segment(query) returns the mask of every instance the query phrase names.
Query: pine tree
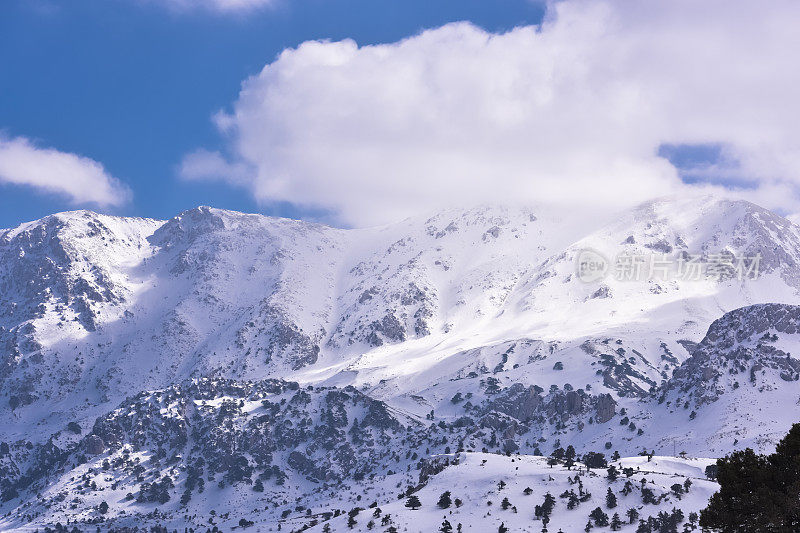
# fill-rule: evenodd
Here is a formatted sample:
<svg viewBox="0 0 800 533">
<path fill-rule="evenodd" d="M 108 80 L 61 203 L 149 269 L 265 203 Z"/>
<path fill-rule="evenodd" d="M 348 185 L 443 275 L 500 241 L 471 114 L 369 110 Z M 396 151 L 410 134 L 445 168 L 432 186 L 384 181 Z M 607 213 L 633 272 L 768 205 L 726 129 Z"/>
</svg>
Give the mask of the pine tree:
<svg viewBox="0 0 800 533">
<path fill-rule="evenodd" d="M 633 486 L 630 480 L 626 480 L 624 485 L 621 491 L 623 495 L 627 496 L 629 494 L 633 491 Z"/>
<path fill-rule="evenodd" d="M 617 505 L 617 499 L 610 487 L 609 487 L 607 491 L 606 500 L 606 504 L 608 508 L 612 509 L 616 507 Z"/>
<path fill-rule="evenodd" d="M 638 511 L 634 508 L 630 508 L 626 513 L 627 516 L 629 520 L 629 523 L 632 524 L 638 519 L 639 515 Z"/>
<path fill-rule="evenodd" d="M 576 452 L 573 446 L 569 444 L 565 451 L 565 459 L 569 460 L 574 461 L 576 457 Z"/>
<path fill-rule="evenodd" d="M 498 533 L 508 533 L 508 531 L 509 531 L 507 527 L 505 527 L 504 523 L 501 523 L 501 524 L 498 529 Z"/>
<path fill-rule="evenodd" d="M 560 447 L 558 447 L 551 453 L 551 458 L 556 459 L 554 460 L 560 461 L 564 459 L 566 453 L 564 449 Z"/>
<path fill-rule="evenodd" d="M 442 533 L 452 533 L 453 529 L 452 526 L 449 521 L 445 518 L 443 521 L 439 530 Z"/>
<path fill-rule="evenodd" d="M 450 491 L 446 491 L 442 493 L 437 503 L 438 507 L 442 509 L 450 508 L 452 502 L 451 499 L 451 495 Z"/>
<path fill-rule="evenodd" d="M 575 461 L 576 455 L 574 447 L 570 444 L 565 451 L 565 455 L 564 462 L 565 460 L 565 465 L 569 470 L 575 465 Z"/>
<path fill-rule="evenodd" d="M 509 503 L 508 497 L 504 497 L 501 503 L 501 508 L 504 510 L 508 510 L 511 506 L 510 501 Z"/>
<path fill-rule="evenodd" d="M 410 495 L 405 503 L 405 507 L 410 508 L 408 509 L 416 510 L 420 508 L 422 504 L 421 503 L 419 499 L 416 495 Z"/>
<path fill-rule="evenodd" d="M 596 507 L 590 514 L 590 518 L 594 520 L 596 526 L 600 527 L 604 527 L 608 526 L 609 522 L 608 516 L 604 513 L 600 507 Z"/>
<path fill-rule="evenodd" d="M 612 531 L 617 531 L 621 529 L 622 527 L 622 523 L 618 513 L 615 513 L 612 518 L 611 520 L 610 527 Z"/>
<path fill-rule="evenodd" d="M 607 462 L 603 453 L 593 452 L 588 452 L 583 455 L 583 463 L 589 468 L 607 468 Z"/>
<path fill-rule="evenodd" d="M 570 511 L 578 506 L 580 501 L 574 491 L 570 491 L 569 497 L 568 498 L 567 507 Z"/>
<path fill-rule="evenodd" d="M 549 519 L 550 516 L 554 508 L 556 500 L 549 492 L 544 495 L 544 501 L 542 507 L 542 514 L 543 518 Z"/>
</svg>

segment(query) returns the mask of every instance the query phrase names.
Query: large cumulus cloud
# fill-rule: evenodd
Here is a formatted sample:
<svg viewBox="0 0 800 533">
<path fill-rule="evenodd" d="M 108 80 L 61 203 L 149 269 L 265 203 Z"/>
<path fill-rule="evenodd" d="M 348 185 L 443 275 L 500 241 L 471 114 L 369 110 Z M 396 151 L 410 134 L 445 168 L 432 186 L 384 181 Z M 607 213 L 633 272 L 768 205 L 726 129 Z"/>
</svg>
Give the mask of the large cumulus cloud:
<svg viewBox="0 0 800 533">
<path fill-rule="evenodd" d="M 796 95 L 800 74 L 795 56 L 800 47 L 800 3 L 787 1 L 755 2 L 740 0 L 675 0 L 670 2 L 610 0 L 568 0 L 550 5 L 545 23 L 494 35 L 467 23 L 454 23 L 390 44 L 360 47 L 355 41 L 309 42 L 285 51 L 246 82 L 231 109 L 214 117 L 226 145 L 222 153 L 202 151 L 186 156 L 181 173 L 187 179 L 221 179 L 247 188 L 263 202 L 281 201 L 330 210 L 344 223 L 358 225 L 381 223 L 448 203 L 553 201 L 568 206 L 628 204 L 687 188 L 675 167 L 659 153 L 662 145 L 713 144 L 724 147 L 724 160 L 703 167 L 708 178 L 692 188 L 733 189 L 770 207 L 798 212 L 796 189 L 800 176 L 800 107 Z"/>
</svg>

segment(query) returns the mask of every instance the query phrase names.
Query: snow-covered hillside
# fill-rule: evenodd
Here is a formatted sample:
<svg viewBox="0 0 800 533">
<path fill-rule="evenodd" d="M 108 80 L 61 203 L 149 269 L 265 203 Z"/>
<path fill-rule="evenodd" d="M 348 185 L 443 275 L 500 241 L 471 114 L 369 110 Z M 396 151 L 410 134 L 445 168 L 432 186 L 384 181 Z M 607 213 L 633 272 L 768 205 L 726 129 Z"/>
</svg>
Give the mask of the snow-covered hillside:
<svg viewBox="0 0 800 533">
<path fill-rule="evenodd" d="M 373 529 L 375 522 L 412 531 L 434 531 L 441 518 L 477 531 L 497 529 L 502 522 L 512 530 L 531 531 L 542 521 L 534 511 L 548 493 L 559 499 L 550 516 L 551 523 L 570 531 L 587 522 L 591 511 L 600 506 L 611 520 L 615 511 L 633 524 L 668 511 L 677 521 L 691 523 L 690 513 L 700 510 L 717 486 L 706 478 L 705 468 L 714 460 L 667 457 L 617 458 L 616 450 L 606 458 L 594 452 L 575 457 L 568 449 L 564 456 L 587 464 L 552 463 L 544 457 L 501 452 L 510 438 L 508 428 L 515 428 L 538 456 L 538 445 L 562 449 L 562 442 L 536 438 L 535 422 L 507 417 L 504 431 L 498 403 L 483 405 L 484 417 L 478 424 L 464 417 L 451 423 L 416 421 L 353 389 L 303 387 L 282 381 L 240 382 L 217 379 L 202 379 L 138 395 L 97 420 L 88 436 L 70 428 L 51 437 L 45 446 L 10 446 L 0 461 L 4 478 L 3 497 L 11 511 L 0 523 L 4 529 L 31 529 L 60 520 L 85 524 L 106 523 L 119 527 L 151 523 L 171 528 L 212 524 L 228 530 L 245 519 L 265 531 L 276 530 L 276 524 L 296 530 L 328 525 L 336 530 L 350 529 L 349 516 L 358 507 L 359 530 Z M 442 509 L 438 499 L 444 491 L 451 491 L 452 508 Z M 420 500 L 420 510 L 404 507 L 411 494 Z M 484 454 L 472 451 L 476 445 L 484 447 Z M 618 504 L 608 501 L 609 488 Z M 684 513 L 678 521 L 675 508 Z M 599 528 L 603 519 L 594 517 Z"/>
<path fill-rule="evenodd" d="M 546 526 L 548 531 L 583 532 L 589 521 L 598 529 L 608 529 L 589 516 L 599 507 L 610 523 L 616 513 L 623 525 L 621 529 L 633 531 L 641 520 L 658 519 L 660 512 L 672 515 L 678 509 L 683 518 L 679 523 L 691 523 L 719 486 L 705 477 L 704 468 L 714 461 L 706 459 L 627 457 L 613 463 L 618 475 L 610 480 L 607 469 L 587 469 L 583 465 L 569 469 L 562 465 L 549 466 L 545 457 L 517 456 L 508 457 L 496 454 L 467 453 L 450 458 L 451 464 L 434 476 L 415 494 L 422 505 L 417 510 L 406 507 L 407 497 L 387 501 L 376 500 L 377 506 L 370 507 L 370 502 L 353 505 L 361 510 L 353 516 L 356 524 L 351 528 L 348 526 L 349 512 L 331 520 L 331 530 L 364 532 L 392 524 L 398 531 L 439 531 L 443 523 L 449 523 L 454 531 L 497 532 L 502 525 L 512 532 L 540 533 L 544 525 L 542 517 L 536 517 L 536 506 L 542 506 L 548 494 L 556 500 Z M 448 493 L 450 502 L 446 507 L 438 505 L 443 494 Z M 322 531 L 324 526 L 317 526 L 309 531 Z M 609 489 L 614 496 L 608 499 Z"/>
<path fill-rule="evenodd" d="M 59 517 L 123 521 L 154 511 L 148 487 L 170 477 L 152 498 L 170 497 L 151 522 L 178 525 L 194 514 L 208 524 L 208 501 L 238 502 L 238 497 L 265 508 L 251 515 L 267 523 L 309 525 L 306 512 L 338 529 L 346 516 L 325 515 L 343 508 L 333 482 L 390 507 L 434 457 L 462 450 L 464 459 L 430 480 L 451 479 L 483 486 L 485 468 L 474 465 L 481 452 L 513 455 L 535 477 L 541 456 L 569 443 L 578 451 L 635 456 L 644 449 L 663 456 L 683 451 L 697 457 L 717 457 L 743 445 L 767 452 L 800 415 L 800 307 L 800 227 L 751 203 L 702 198 L 664 198 L 619 214 L 611 221 L 592 223 L 539 205 L 526 209 L 491 206 L 441 212 L 378 228 L 346 230 L 311 223 L 198 207 L 166 221 L 112 217 L 85 211 L 63 213 L 0 232 L 0 505 L 7 527 L 53 523 Z M 448 521 L 496 529 L 497 509 L 464 505 L 465 518 Z M 178 505 L 191 475 L 224 492 Z M 588 280 L 580 268 L 586 256 L 606 260 L 605 274 Z M 426 511 L 391 511 L 410 532 Z M 759 257 L 756 271 L 736 272 L 738 259 Z M 634 277 L 618 269 L 632 259 L 645 262 Z M 510 459 L 490 455 L 485 464 L 510 469 Z M 93 508 L 102 495 L 110 509 L 99 517 Z M 91 477 L 78 502 L 66 498 Z M 260 478 L 265 491 L 253 496 L 251 485 Z M 509 518 L 512 532 L 528 526 Z M 356 519 L 361 528 L 369 521 L 362 510 Z M 699 276 L 685 276 L 697 264 Z M 695 500 L 685 510 L 703 507 Z"/>
</svg>

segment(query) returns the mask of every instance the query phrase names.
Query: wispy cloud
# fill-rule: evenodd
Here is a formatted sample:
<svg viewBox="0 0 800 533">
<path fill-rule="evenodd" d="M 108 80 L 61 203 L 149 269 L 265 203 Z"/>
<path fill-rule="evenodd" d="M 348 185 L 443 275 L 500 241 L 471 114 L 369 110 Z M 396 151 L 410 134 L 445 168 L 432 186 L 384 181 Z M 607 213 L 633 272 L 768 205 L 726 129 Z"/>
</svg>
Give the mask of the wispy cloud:
<svg viewBox="0 0 800 533">
<path fill-rule="evenodd" d="M 231 163 L 219 153 L 200 149 L 185 156 L 180 166 L 179 172 L 181 177 L 189 181 L 208 181 L 223 180 L 235 185 L 246 186 L 251 183 L 255 170 L 240 162 Z"/>
<path fill-rule="evenodd" d="M 192 155 L 183 166 L 188 177 L 218 177 L 249 188 L 260 201 L 285 201 L 333 210 L 347 223 L 359 225 L 387 221 L 447 202 L 498 201 L 551 201 L 566 205 L 631 203 L 686 188 L 680 172 L 658 149 L 664 145 L 722 145 L 735 166 L 733 187 L 744 182 L 757 184 L 747 192 L 769 206 L 798 212 L 798 197 L 787 193 L 800 181 L 800 103 L 795 94 L 800 82 L 795 53 L 800 47 L 800 3 L 783 0 L 756 3 L 745 0 L 675 0 L 668 2 L 641 2 L 637 0 L 567 0 L 551 4 L 544 25 L 494 34 L 465 23 L 450 24 L 392 44 L 359 47 L 354 41 L 308 42 L 286 51 L 245 83 L 231 112 L 216 119 L 232 162 L 205 153 L 209 171 L 203 172 L 202 160 Z M 691 187 L 706 189 L 726 185 L 724 175 L 719 183 L 709 178 Z"/>
<path fill-rule="evenodd" d="M 131 192 L 125 185 L 107 173 L 101 164 L 92 159 L 50 148 L 38 147 L 30 139 L 23 137 L 12 138 L 0 136 L 0 183 L 27 186 L 32 187 L 40 191 L 65 195 L 73 204 L 94 204 L 100 206 L 119 206 L 130 200 Z"/>
<path fill-rule="evenodd" d="M 168 8 L 180 11 L 186 11 L 198 9 L 202 9 L 209 10 L 221 13 L 241 13 L 275 5 L 278 0 L 138 0 L 140 2 L 163 5 Z"/>
</svg>

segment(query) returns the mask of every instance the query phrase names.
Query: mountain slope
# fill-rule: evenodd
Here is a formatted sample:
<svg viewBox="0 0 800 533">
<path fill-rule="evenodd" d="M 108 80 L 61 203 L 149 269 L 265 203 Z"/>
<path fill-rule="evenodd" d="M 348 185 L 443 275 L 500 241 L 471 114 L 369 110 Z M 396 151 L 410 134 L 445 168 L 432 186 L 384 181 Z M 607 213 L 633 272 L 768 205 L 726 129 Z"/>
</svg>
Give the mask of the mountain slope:
<svg viewBox="0 0 800 533">
<path fill-rule="evenodd" d="M 643 450 L 714 457 L 745 445 L 767 452 L 797 416 L 800 347 L 800 228 L 752 204 L 705 198 L 655 200 L 596 226 L 540 206 L 529 209 L 489 207 L 447 211 L 378 228 L 353 230 L 201 207 L 164 221 L 110 217 L 85 211 L 60 214 L 0 232 L 0 480 L 7 527 L 51 523 L 66 516 L 82 521 L 98 519 L 92 482 L 104 488 L 114 524 L 150 523 L 195 524 L 181 513 L 208 518 L 210 498 L 269 508 L 253 513 L 268 523 L 282 518 L 297 526 L 334 519 L 338 495 L 330 486 L 338 482 L 355 496 L 368 489 L 376 501 L 391 501 L 402 486 L 419 484 L 431 457 L 458 451 L 544 455 L 571 443 L 581 455 L 592 450 L 631 456 Z M 629 258 L 661 262 L 667 267 L 628 279 L 620 269 Z M 188 484 L 195 495 L 198 476 L 218 489 L 186 506 L 177 505 Z M 606 275 L 586 280 L 580 269 L 584 257 L 603 258 Z M 758 257 L 758 271 L 736 272 L 736 259 Z M 311 520 L 294 504 L 296 498 L 314 503 Z M 684 275 L 689 262 L 701 269 L 695 278 Z M 151 513 L 166 493 L 169 497 L 159 516 Z M 84 491 L 79 503 L 63 499 L 74 491 Z M 259 478 L 265 493 L 250 494 Z M 43 507 L 32 501 L 37 492 L 45 495 Z"/>
<path fill-rule="evenodd" d="M 164 222 L 108 217 L 83 211 L 58 215 L 0 233 L 2 374 L 3 409 L 14 409 L 8 435 L 25 436 L 32 420 L 56 430 L 65 418 L 88 422 L 129 394 L 212 373 L 233 378 L 291 377 L 307 383 L 353 384 L 402 408 L 413 408 L 409 395 L 423 396 L 434 408 L 446 398 L 431 391 L 453 379 L 502 371 L 499 379 L 563 385 L 595 383 L 597 365 L 603 366 L 602 392 L 640 396 L 665 379 L 686 356 L 683 341 L 697 341 L 710 322 L 725 311 L 753 303 L 797 301 L 799 230 L 788 221 L 748 203 L 701 198 L 660 200 L 644 205 L 584 237 L 584 226 L 542 207 L 532 210 L 491 207 L 449 211 L 376 229 L 349 230 L 201 207 Z M 638 280 L 603 279 L 587 284 L 576 277 L 575 258 L 588 247 L 612 259 L 620 254 L 673 253 L 762 255 L 759 279 Z M 557 362 L 567 363 L 565 372 L 550 371 Z"/>
</svg>

